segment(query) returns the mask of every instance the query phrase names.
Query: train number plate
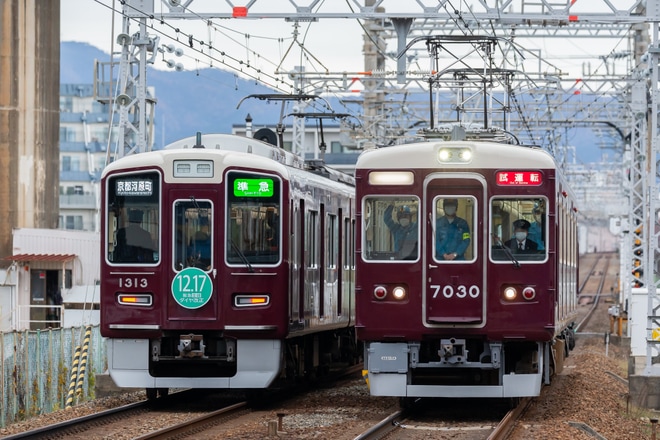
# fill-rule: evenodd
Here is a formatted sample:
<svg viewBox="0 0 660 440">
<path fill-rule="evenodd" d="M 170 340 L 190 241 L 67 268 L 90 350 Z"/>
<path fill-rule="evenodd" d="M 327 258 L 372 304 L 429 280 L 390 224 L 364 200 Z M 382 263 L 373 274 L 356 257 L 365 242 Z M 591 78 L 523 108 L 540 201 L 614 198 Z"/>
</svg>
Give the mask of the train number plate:
<svg viewBox="0 0 660 440">
<path fill-rule="evenodd" d="M 460 285 L 456 286 L 448 285 L 440 286 L 442 285 L 430 285 L 431 290 L 433 293 L 432 297 L 435 299 L 441 296 L 448 299 L 454 297 L 460 299 L 469 297 L 470 298 L 478 298 L 481 292 L 479 286 L 475 285 L 466 286 L 464 285 Z"/>
</svg>

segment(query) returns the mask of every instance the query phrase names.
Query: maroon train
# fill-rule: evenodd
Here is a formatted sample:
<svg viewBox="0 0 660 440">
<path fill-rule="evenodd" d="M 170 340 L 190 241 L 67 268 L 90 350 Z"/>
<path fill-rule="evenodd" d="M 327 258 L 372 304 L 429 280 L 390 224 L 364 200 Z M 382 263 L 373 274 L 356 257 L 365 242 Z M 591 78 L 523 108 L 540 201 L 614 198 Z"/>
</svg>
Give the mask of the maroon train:
<svg viewBox="0 0 660 440">
<path fill-rule="evenodd" d="M 354 178 L 319 165 L 309 165 L 283 150 L 251 138 L 214 134 L 185 139 L 158 151 L 127 156 L 107 166 L 102 177 L 101 334 L 108 339 L 108 369 L 118 387 L 145 387 L 150 398 L 167 392 L 168 388 L 266 388 L 279 378 L 294 379 L 326 371 L 333 362 L 355 362 L 362 354 L 354 335 Z"/>
<path fill-rule="evenodd" d="M 564 358 L 575 343 L 572 325 L 576 309 L 578 264 L 577 209 L 568 186 L 551 155 L 538 148 L 481 141 L 430 141 L 376 149 L 362 153 L 355 169 L 358 230 L 356 272 L 356 333 L 365 346 L 365 370 L 372 396 L 401 396 L 403 405 L 418 397 L 515 397 L 539 395 L 542 384 L 562 368 Z"/>
</svg>

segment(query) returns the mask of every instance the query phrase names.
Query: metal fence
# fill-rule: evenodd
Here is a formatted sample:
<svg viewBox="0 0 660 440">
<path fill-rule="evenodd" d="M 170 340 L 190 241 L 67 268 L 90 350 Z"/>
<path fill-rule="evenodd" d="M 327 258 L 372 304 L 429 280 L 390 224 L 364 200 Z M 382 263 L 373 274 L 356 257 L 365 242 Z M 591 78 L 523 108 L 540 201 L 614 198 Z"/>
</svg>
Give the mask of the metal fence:
<svg viewBox="0 0 660 440">
<path fill-rule="evenodd" d="M 0 389 L 2 398 L 0 408 L 0 427 L 38 415 L 47 413 L 83 402 L 94 398 L 95 376 L 107 370 L 105 343 L 100 334 L 99 326 L 86 326 L 83 327 L 64 328 L 3 333 L 0 342 L 0 351 L 2 355 L 0 362 Z"/>
</svg>

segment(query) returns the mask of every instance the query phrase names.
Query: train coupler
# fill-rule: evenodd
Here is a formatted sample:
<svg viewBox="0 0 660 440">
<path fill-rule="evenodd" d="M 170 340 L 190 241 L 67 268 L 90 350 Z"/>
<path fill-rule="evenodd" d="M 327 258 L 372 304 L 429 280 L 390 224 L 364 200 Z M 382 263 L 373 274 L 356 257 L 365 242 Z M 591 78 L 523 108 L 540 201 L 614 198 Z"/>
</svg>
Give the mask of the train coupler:
<svg viewBox="0 0 660 440">
<path fill-rule="evenodd" d="M 187 334 L 189 335 L 181 335 L 179 340 L 179 344 L 177 348 L 179 352 L 179 358 L 192 358 L 205 357 L 205 346 L 202 335 Z"/>
<path fill-rule="evenodd" d="M 441 340 L 441 345 L 438 353 L 443 363 L 454 364 L 452 365 L 466 363 L 468 352 L 466 346 L 466 341 L 463 339 L 458 339 L 453 338 L 449 339 L 445 339 Z"/>
</svg>

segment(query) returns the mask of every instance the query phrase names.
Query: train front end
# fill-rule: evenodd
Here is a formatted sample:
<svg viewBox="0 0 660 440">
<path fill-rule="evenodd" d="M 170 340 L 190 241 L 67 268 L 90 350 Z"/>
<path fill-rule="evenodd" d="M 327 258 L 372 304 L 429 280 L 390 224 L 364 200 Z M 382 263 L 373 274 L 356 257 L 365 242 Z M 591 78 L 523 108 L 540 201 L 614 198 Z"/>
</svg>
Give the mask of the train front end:
<svg viewBox="0 0 660 440">
<path fill-rule="evenodd" d="M 108 340 L 108 366 L 111 377 L 118 386 L 146 388 L 152 394 L 171 388 L 266 388 L 277 377 L 282 362 L 282 341 L 287 335 L 288 286 L 287 243 L 282 240 L 280 217 L 288 215 L 281 201 L 287 198 L 286 168 L 272 160 L 255 155 L 200 148 L 187 148 L 144 153 L 125 157 L 107 166 L 102 179 L 101 332 Z"/>
<path fill-rule="evenodd" d="M 577 240 L 574 205 L 551 157 L 540 149 L 486 142 L 424 142 L 363 152 L 358 161 L 356 169 L 359 232 L 356 274 L 356 332 L 365 345 L 365 370 L 372 395 L 408 397 L 516 397 L 537 395 L 557 364 L 575 307 L 577 276 Z"/>
</svg>

